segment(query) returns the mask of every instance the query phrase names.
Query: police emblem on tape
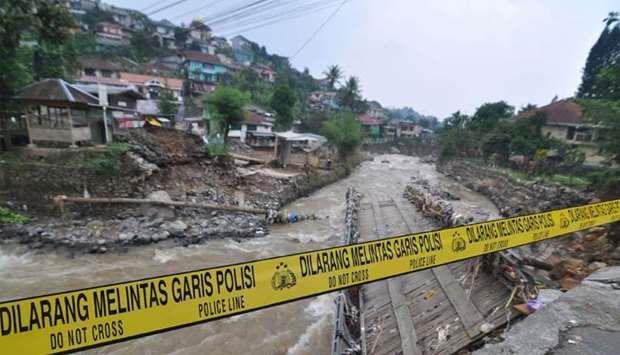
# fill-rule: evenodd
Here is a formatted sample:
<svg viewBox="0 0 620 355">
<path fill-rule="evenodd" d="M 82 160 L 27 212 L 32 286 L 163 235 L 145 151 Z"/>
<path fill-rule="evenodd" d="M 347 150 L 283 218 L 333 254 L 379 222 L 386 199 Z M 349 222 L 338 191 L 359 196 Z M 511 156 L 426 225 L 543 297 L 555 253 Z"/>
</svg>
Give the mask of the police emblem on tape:
<svg viewBox="0 0 620 355">
<path fill-rule="evenodd" d="M 563 213 L 561 213 L 560 216 L 560 228 L 564 229 L 568 228 L 568 227 L 570 224 L 571 223 L 567 216 Z"/>
<path fill-rule="evenodd" d="M 282 290 L 294 287 L 296 285 L 297 281 L 295 274 L 289 269 L 288 269 L 287 265 L 281 262 L 277 267 L 276 265 L 276 270 L 272 277 L 271 285 L 274 290 Z"/>
<path fill-rule="evenodd" d="M 452 239 L 452 250 L 455 252 L 461 252 L 467 249 L 467 243 L 463 237 L 462 237 L 458 231 L 457 231 L 453 234 Z"/>
</svg>

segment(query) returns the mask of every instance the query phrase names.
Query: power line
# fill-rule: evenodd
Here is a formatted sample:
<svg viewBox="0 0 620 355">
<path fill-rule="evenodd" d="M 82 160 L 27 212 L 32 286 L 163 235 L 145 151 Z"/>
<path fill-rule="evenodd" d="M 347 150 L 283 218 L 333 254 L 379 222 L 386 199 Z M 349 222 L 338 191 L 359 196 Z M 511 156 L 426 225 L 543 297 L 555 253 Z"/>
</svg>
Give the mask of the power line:
<svg viewBox="0 0 620 355">
<path fill-rule="evenodd" d="M 314 12 L 335 6 L 335 5 L 342 0 L 319 0 L 307 4 L 299 5 L 295 5 L 292 7 L 286 7 L 281 11 L 271 11 L 273 6 L 263 9 L 254 15 L 241 17 L 237 19 L 233 19 L 209 24 L 213 27 L 216 28 L 220 31 L 225 30 L 232 31 L 239 30 L 239 27 L 244 26 L 248 27 L 263 24 L 267 22 L 276 22 L 280 20 L 286 20 L 298 17 L 301 15 Z"/>
<path fill-rule="evenodd" d="M 250 31 L 256 29 L 268 26 L 274 24 L 294 19 L 322 11 L 331 8 L 335 6 L 335 4 L 330 4 L 325 6 L 311 9 L 307 10 L 303 12 L 296 13 L 289 16 L 287 15 L 279 16 L 271 19 L 267 18 L 263 20 L 248 24 L 241 24 L 247 27 L 238 28 L 229 30 L 228 31 L 224 30 L 223 36 L 227 37 L 232 36 Z M 221 31 L 221 27 L 217 29 Z M 225 28 L 229 26 L 228 25 L 223 27 Z"/>
<path fill-rule="evenodd" d="M 158 0 L 139 10 L 141 12 L 145 12 L 145 11 L 150 9 L 158 5 L 162 5 L 161 4 L 166 2 L 169 0 L 160 1 Z"/>
<path fill-rule="evenodd" d="M 158 13 L 165 10 L 178 5 L 182 3 L 188 1 L 186 0 L 179 0 L 167 5 L 160 8 L 150 12 L 145 15 L 149 16 Z"/>
<path fill-rule="evenodd" d="M 220 1 L 209 2 L 197 8 L 193 9 L 171 18 L 171 21 L 174 20 L 178 19 L 187 15 L 195 13 L 204 9 L 210 6 L 214 6 L 226 0 L 218 0 Z"/>
<path fill-rule="evenodd" d="M 349 0 L 344 0 L 330 15 L 314 32 L 302 46 L 291 56 L 291 60 L 295 58 L 315 37 L 320 31 L 331 19 L 335 17 L 335 16 L 339 11 Z"/>
</svg>

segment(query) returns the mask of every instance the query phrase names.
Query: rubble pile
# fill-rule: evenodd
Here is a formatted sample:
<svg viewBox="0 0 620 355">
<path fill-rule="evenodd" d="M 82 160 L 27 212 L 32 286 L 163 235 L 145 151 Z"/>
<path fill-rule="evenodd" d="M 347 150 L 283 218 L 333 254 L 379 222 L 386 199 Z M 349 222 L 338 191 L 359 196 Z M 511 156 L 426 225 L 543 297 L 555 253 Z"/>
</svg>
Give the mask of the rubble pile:
<svg viewBox="0 0 620 355">
<path fill-rule="evenodd" d="M 526 257 L 526 263 L 536 270 L 536 274 L 540 276 L 540 281 L 548 285 L 566 290 L 570 289 L 580 284 L 582 280 L 592 273 L 602 268 L 613 265 L 620 265 L 620 246 L 609 240 L 608 227 L 601 226 L 585 231 L 575 233 L 566 240 L 557 242 L 548 246 L 543 250 L 524 249 L 532 257 Z M 550 253 L 544 251 L 552 249 Z"/>
<path fill-rule="evenodd" d="M 432 186 L 429 180 L 418 177 L 413 177 L 411 183 L 406 186 L 404 196 L 426 216 L 433 218 L 442 225 L 447 227 L 465 224 L 471 222 L 474 218 L 457 213 L 454 209 L 453 205 L 444 198 L 449 196 L 441 191 L 438 186 Z"/>
<path fill-rule="evenodd" d="M 571 236 L 553 239 L 515 249 L 514 253 L 527 264 L 537 281 L 550 287 L 569 289 L 577 285 L 587 276 L 601 267 L 609 265 L 620 265 L 620 245 L 610 237 L 610 226 L 603 226 L 575 233 Z M 485 195 L 496 204 L 504 216 L 513 216 L 585 204 L 594 200 L 594 194 L 563 187 L 524 182 L 467 161 L 452 161 L 437 167 L 439 171 L 454 178 L 464 185 Z"/>
<path fill-rule="evenodd" d="M 147 161 L 158 166 L 185 164 L 193 162 L 197 159 L 206 158 L 207 154 L 203 143 L 199 137 L 192 135 L 173 129 L 151 128 L 146 128 L 142 130 L 130 130 L 127 136 L 123 140 L 130 145 L 130 150 Z"/>
</svg>

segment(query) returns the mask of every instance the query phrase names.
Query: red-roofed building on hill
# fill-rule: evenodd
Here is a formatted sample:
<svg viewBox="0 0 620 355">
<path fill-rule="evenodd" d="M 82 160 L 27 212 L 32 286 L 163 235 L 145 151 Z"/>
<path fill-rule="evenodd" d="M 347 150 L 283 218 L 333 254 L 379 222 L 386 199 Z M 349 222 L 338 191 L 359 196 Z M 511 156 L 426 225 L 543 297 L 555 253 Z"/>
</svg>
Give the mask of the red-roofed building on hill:
<svg viewBox="0 0 620 355">
<path fill-rule="evenodd" d="M 229 138 L 237 139 L 253 147 L 273 147 L 275 142 L 275 137 L 272 131 L 274 119 L 271 114 L 257 110 L 249 109 L 251 110 L 246 111 L 244 122 L 240 124 L 231 126 L 229 133 Z"/>
<path fill-rule="evenodd" d="M 599 153 L 599 149 L 596 143 L 600 134 L 601 126 L 587 120 L 581 107 L 576 101 L 569 99 L 553 102 L 548 105 L 521 113 L 515 119 L 523 119 L 533 117 L 539 114 L 543 114 L 545 121 L 541 128 L 541 133 L 545 136 L 555 138 L 576 146 L 586 154 L 586 161 L 592 163 L 597 163 L 605 159 Z"/>
<path fill-rule="evenodd" d="M 362 130 L 369 138 L 373 139 L 382 138 L 386 121 L 384 118 L 380 117 L 371 116 L 367 114 L 362 114 L 358 116 L 358 120 L 362 126 Z"/>
<path fill-rule="evenodd" d="M 157 99 L 161 90 L 166 89 L 170 90 L 175 98 L 180 102 L 182 101 L 183 80 L 175 78 L 151 75 L 137 74 L 122 72 L 120 74 L 121 80 L 136 87 L 139 92 L 148 99 Z"/>
</svg>

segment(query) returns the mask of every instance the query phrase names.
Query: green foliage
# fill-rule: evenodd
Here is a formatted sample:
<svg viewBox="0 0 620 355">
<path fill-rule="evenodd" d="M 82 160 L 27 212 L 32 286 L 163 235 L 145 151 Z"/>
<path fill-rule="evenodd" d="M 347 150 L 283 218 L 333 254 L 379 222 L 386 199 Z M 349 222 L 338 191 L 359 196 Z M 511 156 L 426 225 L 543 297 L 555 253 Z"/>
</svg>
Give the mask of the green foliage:
<svg viewBox="0 0 620 355">
<path fill-rule="evenodd" d="M 185 45 L 187 40 L 188 40 L 190 32 L 190 29 L 182 26 L 180 27 L 175 27 L 174 31 L 175 45 L 178 47 L 183 48 Z"/>
<path fill-rule="evenodd" d="M 292 127 L 294 120 L 293 110 L 296 103 L 296 98 L 294 93 L 287 85 L 278 85 L 275 89 L 270 104 L 271 108 L 276 112 L 276 118 L 275 125 L 277 129 L 286 130 L 290 129 Z"/>
<path fill-rule="evenodd" d="M 152 31 L 145 29 L 140 31 L 135 31 L 130 38 L 130 55 L 133 60 L 143 63 L 153 58 L 166 54 L 167 50 L 161 47 L 159 40 L 154 36 Z"/>
<path fill-rule="evenodd" d="M 212 143 L 207 146 L 208 153 L 210 157 L 215 158 L 220 158 L 228 156 L 228 154 L 229 150 L 227 145 L 222 143 Z"/>
<path fill-rule="evenodd" d="M 353 113 L 349 112 L 341 112 L 333 115 L 328 121 L 324 122 L 322 130 L 323 135 L 338 149 L 340 156 L 347 157 L 354 153 L 360 145 L 362 141 L 362 133 L 360 124 Z"/>
<path fill-rule="evenodd" d="M 620 100 L 620 60 L 617 60 L 616 63 L 607 68 L 603 68 L 596 76 L 594 86 L 591 93 L 591 97 L 608 100 Z"/>
<path fill-rule="evenodd" d="M 73 18 L 63 5 L 43 0 L 14 0 L 0 2 L 0 54 L 0 100 L 0 106 L 6 105 L 6 99 L 15 95 L 21 83 L 29 81 L 34 75 L 29 75 L 25 72 L 34 69 L 34 53 L 29 59 L 24 52 L 20 53 L 20 41 L 24 39 L 32 40 L 35 44 L 35 50 L 39 52 L 37 67 L 46 62 L 45 53 L 52 53 L 55 59 L 58 54 L 58 49 L 53 48 L 65 46 L 70 36 L 70 30 L 74 25 Z M 28 60 L 28 62 L 22 62 L 18 60 Z"/>
<path fill-rule="evenodd" d="M 445 128 L 452 128 L 459 129 L 465 128 L 466 124 L 467 125 L 471 118 L 467 115 L 463 114 L 459 111 L 455 111 L 452 115 L 448 117 L 444 120 L 444 124 Z"/>
<path fill-rule="evenodd" d="M 78 32 L 73 35 L 71 40 L 74 50 L 81 55 L 90 55 L 98 53 L 96 37 L 93 33 L 87 32 Z"/>
<path fill-rule="evenodd" d="M 486 103 L 479 107 L 468 123 L 468 128 L 485 132 L 491 131 L 500 120 L 511 117 L 514 113 L 514 108 L 503 101 L 493 103 Z"/>
<path fill-rule="evenodd" d="M 219 127 L 222 127 L 223 131 L 222 133 L 225 140 L 228 140 L 228 134 L 231 125 L 243 123 L 245 113 L 244 108 L 249 102 L 249 96 L 246 94 L 232 87 L 220 86 L 213 92 L 204 97 L 204 103 L 209 113 L 218 123 Z"/>
<path fill-rule="evenodd" d="M 178 104 L 171 90 L 167 88 L 163 88 L 160 92 L 158 98 L 158 107 L 160 114 L 171 118 L 174 126 L 175 120 L 175 116 L 178 111 Z"/>
<path fill-rule="evenodd" d="M 101 152 L 91 152 L 86 155 L 83 164 L 95 174 L 104 176 L 109 175 L 114 175 L 120 173 L 120 166 L 122 157 L 128 150 L 128 145 L 123 143 L 114 143 L 107 146 L 105 150 Z"/>
<path fill-rule="evenodd" d="M 334 90 L 336 85 L 343 76 L 343 73 L 341 68 L 337 65 L 332 65 L 328 67 L 328 68 L 324 73 L 327 84 L 329 89 Z"/>
<path fill-rule="evenodd" d="M 351 76 L 346 82 L 338 91 L 337 99 L 340 107 L 356 113 L 362 113 L 366 111 L 368 107 L 367 103 L 362 101 L 361 90 L 358 77 Z"/>
<path fill-rule="evenodd" d="M 248 93 L 252 102 L 262 107 L 267 107 L 271 104 L 273 85 L 269 82 L 261 79 L 257 73 L 250 68 L 244 68 L 232 77 L 231 85 L 241 91 Z"/>
<path fill-rule="evenodd" d="M 302 121 L 303 126 L 305 132 L 308 132 L 317 134 L 321 134 L 321 132 L 323 125 L 330 117 L 329 113 L 325 111 L 314 111 L 307 114 Z"/>
<path fill-rule="evenodd" d="M 12 211 L 7 208 L 1 207 L 0 208 L 0 224 L 24 224 L 28 222 L 29 218 L 18 213 Z"/>
<path fill-rule="evenodd" d="M 588 119 L 594 123 L 600 124 L 605 127 L 601 131 L 599 142 L 603 152 L 614 157 L 617 162 L 620 162 L 620 100 L 601 100 L 583 99 L 578 101 L 583 108 Z"/>
<path fill-rule="evenodd" d="M 578 98 L 596 98 L 596 93 L 595 84 L 598 74 L 605 68 L 612 64 L 620 55 L 620 27 L 616 24 L 617 20 L 617 13 L 612 13 L 604 20 L 605 26 L 598 39 L 589 52 L 583 72 L 582 80 L 577 93 Z"/>
<path fill-rule="evenodd" d="M 588 178 L 591 182 L 591 186 L 593 186 L 603 197 L 611 199 L 616 198 L 620 198 L 620 168 L 606 168 L 593 172 L 588 175 Z"/>
</svg>

